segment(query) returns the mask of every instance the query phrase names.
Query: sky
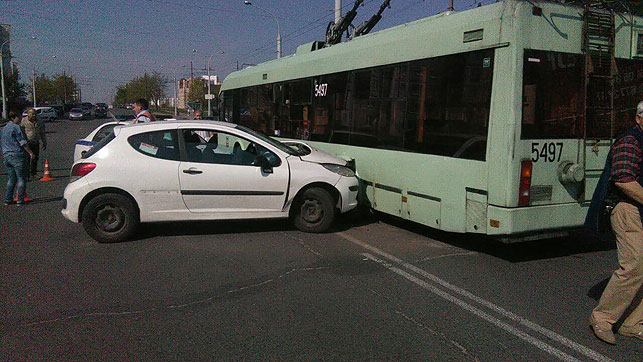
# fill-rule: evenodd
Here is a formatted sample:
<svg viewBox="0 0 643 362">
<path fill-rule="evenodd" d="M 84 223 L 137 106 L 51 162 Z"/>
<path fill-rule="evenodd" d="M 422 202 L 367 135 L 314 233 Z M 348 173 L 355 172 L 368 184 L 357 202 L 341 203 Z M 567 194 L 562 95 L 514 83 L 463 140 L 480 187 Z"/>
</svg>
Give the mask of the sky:
<svg viewBox="0 0 643 362">
<path fill-rule="evenodd" d="M 159 72 L 170 79 L 190 76 L 191 64 L 195 77 L 207 73 L 207 64 L 210 59 L 211 74 L 221 79 L 243 65 L 259 63 L 276 58 L 277 20 L 282 34 L 283 56 L 293 54 L 299 45 L 315 40 L 324 40 L 327 23 L 334 19 L 334 0 L 252 0 L 253 6 L 244 5 L 244 0 L 89 0 L 85 1 L 51 0 L 44 1 L 0 0 L 0 23 L 11 25 L 11 52 L 20 70 L 22 82 L 30 82 L 32 71 L 49 76 L 62 73 L 71 74 L 82 90 L 83 101 L 111 103 L 117 86 L 146 73 Z M 373 32 L 436 14 L 447 10 L 450 0 L 391 0 L 391 8 L 386 10 Z M 375 14 L 384 0 L 364 0 L 353 24 L 358 25 Z M 497 0 L 454 0 L 454 10 L 460 11 L 495 2 Z M 354 0 L 342 0 L 344 12 L 353 6 Z M 170 83 L 166 89 L 167 96 L 173 96 Z M 274 17 L 259 9 L 268 10 Z"/>
</svg>

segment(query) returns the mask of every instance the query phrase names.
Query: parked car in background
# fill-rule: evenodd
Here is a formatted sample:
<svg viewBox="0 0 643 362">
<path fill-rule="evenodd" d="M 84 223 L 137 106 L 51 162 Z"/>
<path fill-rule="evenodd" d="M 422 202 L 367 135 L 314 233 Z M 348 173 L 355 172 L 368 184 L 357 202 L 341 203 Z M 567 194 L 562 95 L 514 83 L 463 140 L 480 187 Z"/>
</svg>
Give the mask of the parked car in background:
<svg viewBox="0 0 643 362">
<path fill-rule="evenodd" d="M 95 114 L 97 118 L 103 118 L 107 116 L 108 109 L 108 105 L 104 103 L 97 103 L 95 107 Z"/>
<path fill-rule="evenodd" d="M 72 222 L 81 223 L 88 234 L 98 242 L 116 242 L 126 240 L 134 235 L 139 223 L 171 221 L 276 218 L 290 218 L 298 229 L 308 232 L 324 232 L 330 229 L 337 213 L 349 211 L 357 206 L 358 180 L 346 161 L 321 151 L 302 155 L 292 148 L 250 129 L 230 123 L 205 121 L 170 121 L 139 124 L 118 127 L 94 146 L 72 166 L 70 182 L 65 189 L 62 214 Z"/>
<path fill-rule="evenodd" d="M 74 108 L 69 111 L 69 119 L 72 120 L 82 120 L 89 119 L 89 117 L 87 112 L 81 108 Z"/>
<path fill-rule="evenodd" d="M 52 107 L 47 106 L 45 107 L 33 107 L 33 108 L 36 112 L 37 119 L 46 122 L 54 120 L 58 118 L 58 116 L 56 112 Z M 22 113 L 23 118 L 27 116 L 28 109 Z"/>
<path fill-rule="evenodd" d="M 61 118 L 63 117 L 65 112 L 64 107 L 65 106 L 58 104 L 54 104 L 56 105 L 48 105 L 56 111 L 57 117 L 57 118 Z"/>
<path fill-rule="evenodd" d="M 109 114 L 111 114 L 111 118 L 115 121 L 125 122 L 126 121 L 131 121 L 135 118 L 135 114 L 133 112 L 121 111 L 114 111 L 114 110 Z"/>
<path fill-rule="evenodd" d="M 95 109 L 91 103 L 82 103 L 79 108 L 83 111 L 84 115 L 84 119 L 94 119 L 95 117 Z"/>
</svg>

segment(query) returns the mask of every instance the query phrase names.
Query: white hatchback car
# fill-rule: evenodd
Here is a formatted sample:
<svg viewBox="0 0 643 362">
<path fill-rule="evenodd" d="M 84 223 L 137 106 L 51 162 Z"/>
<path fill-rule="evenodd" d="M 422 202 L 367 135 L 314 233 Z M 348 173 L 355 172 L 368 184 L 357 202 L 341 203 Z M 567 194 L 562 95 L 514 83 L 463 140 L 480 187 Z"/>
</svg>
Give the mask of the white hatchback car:
<svg viewBox="0 0 643 362">
<path fill-rule="evenodd" d="M 291 218 L 298 229 L 308 232 L 323 232 L 329 230 L 337 211 L 345 212 L 357 207 L 358 181 L 353 171 L 346 166 L 346 161 L 317 150 L 303 155 L 295 149 L 249 129 L 229 123 L 206 121 L 175 121 L 119 126 L 86 153 L 72 168 L 70 182 L 65 189 L 62 214 L 72 222 L 81 222 L 89 235 L 100 242 L 115 242 L 130 239 L 140 222 L 153 222 L 193 220 L 273 218 Z"/>
</svg>

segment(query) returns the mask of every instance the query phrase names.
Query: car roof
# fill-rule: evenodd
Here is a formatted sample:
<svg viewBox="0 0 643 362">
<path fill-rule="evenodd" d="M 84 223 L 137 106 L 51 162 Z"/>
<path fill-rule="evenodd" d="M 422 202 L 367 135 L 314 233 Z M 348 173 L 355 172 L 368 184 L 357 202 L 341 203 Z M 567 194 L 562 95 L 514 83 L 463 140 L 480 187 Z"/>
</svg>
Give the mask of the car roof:
<svg viewBox="0 0 643 362">
<path fill-rule="evenodd" d="M 220 121 L 202 120 L 191 120 L 185 119 L 183 120 L 175 120 L 167 121 L 169 120 L 155 122 L 137 123 L 132 125 L 132 127 L 149 127 L 157 125 L 165 125 L 188 126 L 216 126 L 234 128 L 238 125 L 234 123 Z"/>
<path fill-rule="evenodd" d="M 174 120 L 170 121 L 163 121 L 139 123 L 126 125 L 119 127 L 129 135 L 137 133 L 143 129 L 155 130 L 166 129 L 169 127 L 179 127 L 183 126 L 192 127 L 209 127 L 214 126 L 230 128 L 234 128 L 238 125 L 229 122 L 213 121 L 187 120 Z"/>
</svg>

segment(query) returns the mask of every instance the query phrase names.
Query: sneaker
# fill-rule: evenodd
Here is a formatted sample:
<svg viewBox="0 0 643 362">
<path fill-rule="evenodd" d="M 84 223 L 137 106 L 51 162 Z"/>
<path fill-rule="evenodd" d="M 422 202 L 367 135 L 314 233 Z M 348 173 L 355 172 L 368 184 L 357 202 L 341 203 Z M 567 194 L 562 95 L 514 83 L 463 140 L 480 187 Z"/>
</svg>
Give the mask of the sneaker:
<svg viewBox="0 0 643 362">
<path fill-rule="evenodd" d="M 612 330 L 610 325 L 606 323 L 603 325 L 599 325 L 591 315 L 589 323 L 591 329 L 596 337 L 606 343 L 614 345 L 616 344 L 615 336 Z"/>
<path fill-rule="evenodd" d="M 26 203 L 24 202 L 16 202 L 16 206 L 20 206 L 19 207 L 24 205 Z"/>
<path fill-rule="evenodd" d="M 12 200 L 10 201 L 5 201 L 4 204 L 6 206 L 12 205 L 16 203 L 16 202 Z"/>
<path fill-rule="evenodd" d="M 631 328 L 621 327 L 618 331 L 619 334 L 624 336 L 636 338 L 643 340 L 643 326 L 638 327 L 640 328 Z"/>
</svg>

